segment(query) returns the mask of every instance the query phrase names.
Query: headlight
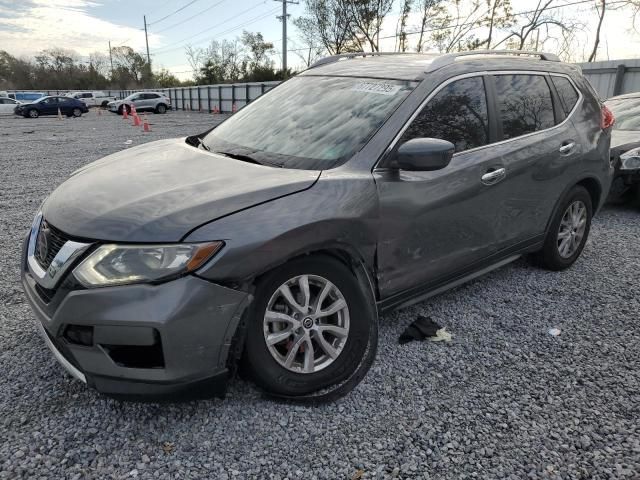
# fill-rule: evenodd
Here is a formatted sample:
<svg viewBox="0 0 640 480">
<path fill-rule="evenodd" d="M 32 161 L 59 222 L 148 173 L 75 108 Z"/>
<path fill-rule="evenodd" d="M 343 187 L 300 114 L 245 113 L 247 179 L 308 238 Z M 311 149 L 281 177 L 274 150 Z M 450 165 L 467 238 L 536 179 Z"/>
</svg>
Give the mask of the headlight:
<svg viewBox="0 0 640 480">
<path fill-rule="evenodd" d="M 110 286 L 135 283 L 152 282 L 169 279 L 195 270 L 201 266 L 223 246 L 223 242 L 208 242 L 210 243 L 157 245 L 125 245 L 107 244 L 99 247 L 74 270 L 74 276 L 86 287 Z"/>
<path fill-rule="evenodd" d="M 639 148 L 635 148 L 624 153 L 620 155 L 621 163 L 621 169 L 625 170 L 640 169 L 640 146 Z"/>
</svg>

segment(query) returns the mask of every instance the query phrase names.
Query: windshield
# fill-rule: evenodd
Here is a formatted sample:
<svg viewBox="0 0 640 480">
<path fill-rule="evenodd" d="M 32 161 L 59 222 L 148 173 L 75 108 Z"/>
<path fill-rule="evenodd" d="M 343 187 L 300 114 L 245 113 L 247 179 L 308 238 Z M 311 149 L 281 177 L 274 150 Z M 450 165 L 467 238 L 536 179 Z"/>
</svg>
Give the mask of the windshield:
<svg viewBox="0 0 640 480">
<path fill-rule="evenodd" d="M 138 93 L 134 93 L 126 97 L 125 98 L 124 100 L 129 100 L 133 99 L 133 98 L 138 96 Z"/>
<path fill-rule="evenodd" d="M 631 98 L 608 101 L 604 103 L 611 109 L 614 114 L 615 120 L 614 129 L 621 130 L 640 130 L 640 97 L 638 98 Z"/>
<path fill-rule="evenodd" d="M 415 87 L 417 83 L 408 81 L 314 76 L 300 76 L 292 78 L 231 117 L 203 138 L 203 145 L 211 151 L 230 154 L 240 157 L 248 157 L 260 163 L 289 168 L 317 170 L 333 168 L 347 160 L 363 147 L 368 140 Z"/>
</svg>

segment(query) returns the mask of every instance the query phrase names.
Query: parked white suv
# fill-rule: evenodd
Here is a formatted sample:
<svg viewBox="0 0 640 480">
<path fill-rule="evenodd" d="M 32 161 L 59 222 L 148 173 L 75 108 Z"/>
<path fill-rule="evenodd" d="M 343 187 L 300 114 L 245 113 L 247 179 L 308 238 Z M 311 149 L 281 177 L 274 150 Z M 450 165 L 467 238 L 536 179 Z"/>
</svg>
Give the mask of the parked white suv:
<svg viewBox="0 0 640 480">
<path fill-rule="evenodd" d="M 116 100 L 116 97 L 107 95 L 105 91 L 92 91 L 88 92 L 72 92 L 66 96 L 80 100 L 85 103 L 88 107 L 97 106 L 101 107 L 106 108 L 109 102 Z"/>
<path fill-rule="evenodd" d="M 111 111 L 121 115 L 124 108 L 126 108 L 128 113 L 132 112 L 130 107 L 135 106 L 137 111 L 151 111 L 162 114 L 171 109 L 171 99 L 161 92 L 143 91 L 145 92 L 137 92 L 130 95 L 124 99 L 110 102 L 107 107 Z"/>
</svg>

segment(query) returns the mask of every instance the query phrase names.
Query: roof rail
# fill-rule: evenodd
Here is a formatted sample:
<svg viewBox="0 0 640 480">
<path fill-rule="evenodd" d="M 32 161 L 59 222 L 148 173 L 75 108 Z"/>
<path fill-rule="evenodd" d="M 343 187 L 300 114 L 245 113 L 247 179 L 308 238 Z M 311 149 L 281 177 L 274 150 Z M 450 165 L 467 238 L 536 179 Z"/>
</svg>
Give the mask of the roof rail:
<svg viewBox="0 0 640 480">
<path fill-rule="evenodd" d="M 538 56 L 541 60 L 546 61 L 561 62 L 558 56 L 554 54 L 534 51 L 508 50 L 472 50 L 469 51 L 446 54 L 438 57 L 431 63 L 427 67 L 426 72 L 430 72 L 451 64 L 459 57 L 478 55 L 511 55 L 518 56 L 522 55 L 533 56 Z"/>
<path fill-rule="evenodd" d="M 321 58 L 308 68 L 311 69 L 323 65 L 333 63 L 346 58 L 351 59 L 351 58 L 373 56 L 403 55 L 411 53 L 412 52 L 366 52 L 362 51 L 360 52 L 355 52 L 340 54 L 333 55 Z"/>
</svg>

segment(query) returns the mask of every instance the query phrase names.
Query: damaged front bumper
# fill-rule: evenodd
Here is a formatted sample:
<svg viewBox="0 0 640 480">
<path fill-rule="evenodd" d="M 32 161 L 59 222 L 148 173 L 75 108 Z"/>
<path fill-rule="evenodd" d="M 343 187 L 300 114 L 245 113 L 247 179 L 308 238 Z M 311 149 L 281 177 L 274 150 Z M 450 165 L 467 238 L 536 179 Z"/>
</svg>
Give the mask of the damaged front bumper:
<svg viewBox="0 0 640 480">
<path fill-rule="evenodd" d="M 114 396 L 144 400 L 186 398 L 199 398 L 224 395 L 229 374 L 228 357 L 240 319 L 251 298 L 250 294 L 219 285 L 193 275 L 156 285 L 143 284 L 89 289 L 84 289 L 75 283 L 71 272 L 53 292 L 40 287 L 23 258 L 22 281 L 26 296 L 35 314 L 39 330 L 53 355 L 72 376 L 103 393 Z"/>
</svg>

